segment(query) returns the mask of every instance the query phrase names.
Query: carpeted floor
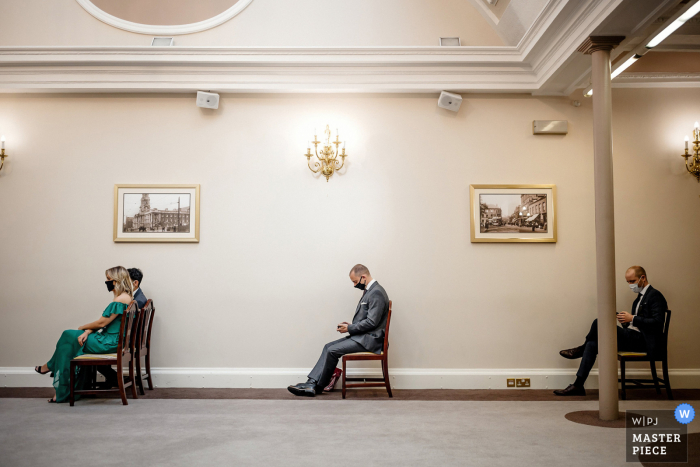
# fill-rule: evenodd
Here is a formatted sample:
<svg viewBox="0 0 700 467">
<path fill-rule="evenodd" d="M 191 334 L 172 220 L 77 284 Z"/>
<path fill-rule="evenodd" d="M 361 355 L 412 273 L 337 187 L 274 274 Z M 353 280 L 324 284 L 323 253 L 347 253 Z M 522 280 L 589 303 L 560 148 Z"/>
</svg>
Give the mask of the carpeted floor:
<svg viewBox="0 0 700 467">
<path fill-rule="evenodd" d="M 552 390 L 511 389 L 503 390 L 468 390 L 428 389 L 426 390 L 393 390 L 394 400 L 421 401 L 585 401 L 594 401 L 598 399 L 598 390 L 588 390 L 586 396 L 568 397 L 560 397 L 553 394 Z M 260 400 L 299 400 L 285 389 L 193 388 L 158 388 L 152 391 L 146 390 L 145 396 L 139 396 L 148 399 L 237 399 Z M 0 388 L 0 398 L 50 398 L 53 394 L 53 388 L 29 388 Z M 356 389 L 347 391 L 347 399 L 372 399 L 385 400 L 389 397 L 384 389 Z M 652 389 L 628 390 L 628 400 L 667 400 L 666 393 L 659 395 Z M 700 400 L 700 389 L 678 389 L 673 391 L 675 400 Z M 341 400 L 340 389 L 316 397 L 320 400 Z"/>
<path fill-rule="evenodd" d="M 374 397 L 371 403 L 358 397 L 344 401 L 330 398 L 283 400 L 279 394 L 267 399 L 157 399 L 153 397 L 132 400 L 124 407 L 117 399 L 84 399 L 71 408 L 68 404 L 49 404 L 38 398 L 0 398 L 0 465 L 36 467 L 138 465 L 163 466 L 324 466 L 328 465 L 409 466 L 565 466 L 570 467 L 625 466 L 625 430 L 590 426 L 566 420 L 566 413 L 597 409 L 596 401 L 449 401 L 391 400 Z M 621 401 L 621 410 L 650 409 L 672 409 L 683 401 Z M 690 432 L 700 432 L 700 423 L 697 419 L 689 427 Z"/>
</svg>

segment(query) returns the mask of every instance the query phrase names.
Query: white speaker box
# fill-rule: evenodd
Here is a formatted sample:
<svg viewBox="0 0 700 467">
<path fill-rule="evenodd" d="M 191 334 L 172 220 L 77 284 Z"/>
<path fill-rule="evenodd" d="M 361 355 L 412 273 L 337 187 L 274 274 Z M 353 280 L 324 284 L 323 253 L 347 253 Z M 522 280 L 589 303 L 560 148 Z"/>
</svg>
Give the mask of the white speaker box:
<svg viewBox="0 0 700 467">
<path fill-rule="evenodd" d="M 219 101 L 219 95 L 216 93 L 197 91 L 197 98 L 196 103 L 198 107 L 213 109 L 218 109 Z"/>
<path fill-rule="evenodd" d="M 461 105 L 462 101 L 462 97 L 458 94 L 454 94 L 449 92 L 443 91 L 440 95 L 438 102 L 438 107 L 444 108 L 452 111 L 457 112 Z"/>
</svg>

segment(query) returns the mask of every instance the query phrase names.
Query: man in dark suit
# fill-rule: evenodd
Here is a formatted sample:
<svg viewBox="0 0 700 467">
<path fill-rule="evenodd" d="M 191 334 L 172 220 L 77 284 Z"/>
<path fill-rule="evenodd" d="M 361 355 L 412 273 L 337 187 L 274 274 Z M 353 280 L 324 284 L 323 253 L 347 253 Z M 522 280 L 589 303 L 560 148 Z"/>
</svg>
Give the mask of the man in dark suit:
<svg viewBox="0 0 700 467">
<path fill-rule="evenodd" d="M 371 352 L 377 354 L 382 353 L 389 306 L 389 300 L 386 292 L 382 286 L 372 278 L 366 266 L 359 264 L 352 268 L 349 275 L 354 287 L 364 291 L 357 307 L 352 323 L 342 322 L 337 327 L 337 332 L 346 333 L 350 335 L 326 344 L 318 361 L 308 376 L 308 382 L 287 387 L 293 395 L 311 397 L 321 393 L 330 380 L 341 356 L 352 353 L 363 352 Z"/>
<path fill-rule="evenodd" d="M 657 350 L 664 347 L 663 337 L 663 328 L 667 303 L 662 293 L 649 285 L 645 270 L 640 266 L 632 266 L 626 271 L 625 278 L 631 290 L 639 295 L 633 303 L 631 313 L 624 311 L 618 313 L 617 318 L 621 326 L 617 326 L 617 348 L 621 351 L 645 352 L 650 355 L 655 355 Z M 553 391 L 557 395 L 564 396 L 585 395 L 584 383 L 588 376 L 595 362 L 598 353 L 597 330 L 597 320 L 594 320 L 584 344 L 575 348 L 560 351 L 560 355 L 568 359 L 582 358 L 575 382 L 564 389 Z"/>
<path fill-rule="evenodd" d="M 139 311 L 145 306 L 147 299 L 140 288 L 140 285 L 143 278 L 143 275 L 140 269 L 136 268 L 128 269 L 129 274 L 132 281 L 133 297 L 137 303 Z M 109 388 L 118 387 L 117 373 L 111 366 L 101 365 L 97 367 L 97 371 L 105 377 L 104 387 Z"/>
<path fill-rule="evenodd" d="M 128 269 L 129 274 L 132 281 L 134 291 L 133 296 L 134 300 L 136 300 L 139 310 L 143 308 L 148 300 L 140 288 L 143 277 L 141 270 L 137 268 Z"/>
</svg>

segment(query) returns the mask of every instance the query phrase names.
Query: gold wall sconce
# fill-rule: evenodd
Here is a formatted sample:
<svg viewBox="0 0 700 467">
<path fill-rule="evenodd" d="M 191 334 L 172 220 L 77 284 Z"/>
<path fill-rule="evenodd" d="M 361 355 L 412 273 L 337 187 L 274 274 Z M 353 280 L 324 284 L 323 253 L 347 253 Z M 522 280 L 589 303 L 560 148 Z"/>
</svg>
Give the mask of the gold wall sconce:
<svg viewBox="0 0 700 467">
<path fill-rule="evenodd" d="M 1 171 L 4 165 L 4 161 L 6 157 L 10 157 L 5 152 L 5 136 L 4 135 L 0 136 L 0 169 Z"/>
<path fill-rule="evenodd" d="M 689 153 L 689 138 L 685 136 L 685 153 L 681 156 L 685 158 L 686 167 L 687 171 L 692 175 L 700 182 L 700 123 L 695 122 L 693 133 L 693 154 Z M 690 157 L 690 164 L 688 160 Z"/>
<path fill-rule="evenodd" d="M 345 149 L 345 141 L 343 144 L 342 153 L 339 153 L 339 146 L 341 143 L 339 140 L 339 134 L 337 129 L 336 136 L 336 141 L 331 141 L 331 131 L 328 124 L 325 131 L 326 142 L 322 144 L 322 148 L 319 157 L 318 146 L 321 142 L 317 138 L 316 131 L 314 131 L 314 154 L 311 153 L 310 144 L 307 148 L 306 158 L 309 169 L 314 173 L 320 173 L 326 177 L 327 182 L 334 172 L 340 170 L 344 165 L 344 161 L 347 156 Z M 315 155 L 318 160 L 312 166 L 310 158 Z M 336 146 L 335 150 L 331 147 L 334 143 Z M 337 161 L 338 156 L 341 156 L 341 161 Z"/>
</svg>

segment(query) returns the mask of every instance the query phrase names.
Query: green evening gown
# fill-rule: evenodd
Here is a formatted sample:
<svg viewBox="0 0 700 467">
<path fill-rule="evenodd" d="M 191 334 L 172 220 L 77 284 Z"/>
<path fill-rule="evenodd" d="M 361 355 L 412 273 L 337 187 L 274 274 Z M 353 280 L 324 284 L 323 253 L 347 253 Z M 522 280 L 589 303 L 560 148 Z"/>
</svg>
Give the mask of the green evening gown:
<svg viewBox="0 0 700 467">
<path fill-rule="evenodd" d="M 53 385 L 56 391 L 56 402 L 67 402 L 70 394 L 70 361 L 74 358 L 85 353 L 90 354 L 102 354 L 113 353 L 117 351 L 121 319 L 116 318 L 100 333 L 94 332 L 88 336 L 83 346 L 79 345 L 78 338 L 85 331 L 75 330 L 65 330 L 57 343 L 55 352 L 47 364 L 48 368 L 54 375 Z M 107 306 L 102 315 L 104 317 L 109 317 L 114 314 L 121 315 L 127 309 L 127 305 L 119 302 L 112 302 Z"/>
</svg>

